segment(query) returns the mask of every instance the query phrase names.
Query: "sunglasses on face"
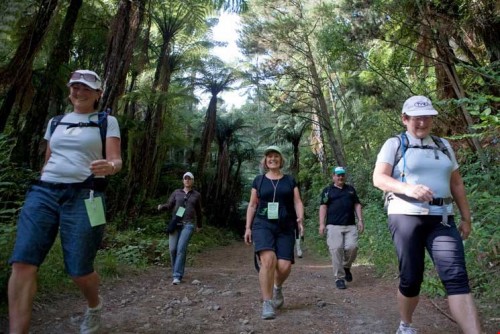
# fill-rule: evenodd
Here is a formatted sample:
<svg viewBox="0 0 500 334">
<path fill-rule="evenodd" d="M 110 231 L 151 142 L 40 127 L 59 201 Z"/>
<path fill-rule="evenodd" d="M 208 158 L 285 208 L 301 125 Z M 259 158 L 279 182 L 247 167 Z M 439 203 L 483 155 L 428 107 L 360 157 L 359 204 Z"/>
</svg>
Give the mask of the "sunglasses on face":
<svg viewBox="0 0 500 334">
<path fill-rule="evenodd" d="M 192 178 L 186 177 L 183 179 L 189 181 L 194 180 Z"/>
<path fill-rule="evenodd" d="M 78 80 L 83 78 L 85 80 L 88 82 L 99 82 L 101 81 L 98 77 L 94 75 L 89 73 L 85 73 L 73 72 L 71 75 L 70 79 L 74 80 Z"/>
</svg>

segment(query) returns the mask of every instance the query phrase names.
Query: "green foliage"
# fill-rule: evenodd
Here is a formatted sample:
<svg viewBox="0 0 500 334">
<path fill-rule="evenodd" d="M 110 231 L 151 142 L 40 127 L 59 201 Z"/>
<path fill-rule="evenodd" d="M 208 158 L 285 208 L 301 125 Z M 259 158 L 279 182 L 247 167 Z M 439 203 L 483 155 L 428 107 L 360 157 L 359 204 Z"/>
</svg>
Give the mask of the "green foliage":
<svg viewBox="0 0 500 334">
<path fill-rule="evenodd" d="M 13 222 L 19 209 L 24 201 L 24 196 L 30 181 L 35 178 L 36 173 L 28 169 L 10 163 L 9 158 L 10 151 L 13 146 L 13 140 L 9 139 L 6 135 L 0 133 L 0 221 L 5 222 Z"/>
</svg>

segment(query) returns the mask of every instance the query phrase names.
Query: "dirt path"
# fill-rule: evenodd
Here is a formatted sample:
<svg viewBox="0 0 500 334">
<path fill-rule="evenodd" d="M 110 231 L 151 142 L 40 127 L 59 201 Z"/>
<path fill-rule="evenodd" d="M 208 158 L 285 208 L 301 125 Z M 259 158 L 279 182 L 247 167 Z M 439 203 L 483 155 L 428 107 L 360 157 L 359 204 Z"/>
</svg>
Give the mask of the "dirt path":
<svg viewBox="0 0 500 334">
<path fill-rule="evenodd" d="M 171 286 L 170 268 L 153 268 L 135 276 L 129 276 L 115 282 L 102 284 L 102 295 L 105 301 L 103 316 L 104 333 L 180 333 L 184 334 L 201 333 L 289 333 L 395 333 L 399 321 L 394 296 L 397 280 L 385 280 L 374 277 L 373 268 L 362 266 L 352 268 L 354 279 L 345 291 L 336 289 L 332 277 L 332 271 L 329 261 L 313 259 L 306 251 L 303 259 L 298 259 L 284 288 L 285 304 L 275 320 L 260 320 L 261 303 L 257 275 L 252 263 L 252 248 L 238 242 L 229 246 L 209 251 L 198 255 L 193 266 L 186 269 L 186 277 L 181 285 Z M 84 307 L 82 299 L 75 293 L 37 306 L 33 314 L 31 333 L 77 333 Z M 433 301 L 423 298 L 413 319 L 420 333 L 459 333 L 458 327 L 435 307 L 434 303 L 447 312 L 445 300 Z M 1 317 L 0 330 L 6 331 L 5 317 Z"/>
</svg>

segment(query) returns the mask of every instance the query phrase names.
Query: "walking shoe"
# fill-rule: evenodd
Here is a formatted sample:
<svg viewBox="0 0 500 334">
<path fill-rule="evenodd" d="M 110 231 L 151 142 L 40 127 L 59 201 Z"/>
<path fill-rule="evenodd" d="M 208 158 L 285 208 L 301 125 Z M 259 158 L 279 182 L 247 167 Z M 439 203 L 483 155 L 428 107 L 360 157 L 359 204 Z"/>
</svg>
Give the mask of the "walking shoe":
<svg viewBox="0 0 500 334">
<path fill-rule="evenodd" d="M 344 268 L 345 274 L 345 279 L 347 282 L 351 282 L 353 279 L 352 274 L 350 270 L 350 268 Z"/>
<path fill-rule="evenodd" d="M 262 319 L 267 320 L 276 318 L 275 317 L 275 312 L 274 307 L 271 300 L 264 300 L 263 303 L 262 315 Z"/>
<path fill-rule="evenodd" d="M 273 292 L 273 297 L 272 301 L 274 308 L 278 309 L 281 308 L 284 303 L 284 299 L 282 291 L 282 287 L 274 287 Z"/>
<path fill-rule="evenodd" d="M 401 321 L 400 324 L 400 325 L 396 333 L 397 334 L 417 334 L 417 330 L 413 327 L 411 327 L 411 324 L 405 324 L 405 323 Z"/>
<path fill-rule="evenodd" d="M 177 285 L 181 283 L 181 280 L 178 278 L 174 278 L 172 282 L 172 285 Z"/>
<path fill-rule="evenodd" d="M 336 283 L 336 287 L 339 289 L 346 289 L 345 281 L 343 279 L 339 279 L 334 283 Z"/>
<path fill-rule="evenodd" d="M 99 332 L 101 321 L 101 316 L 102 306 L 103 302 L 101 297 L 99 296 L 100 301 L 98 306 L 94 308 L 87 308 L 87 309 L 80 327 L 80 334 L 91 334 Z"/>
</svg>

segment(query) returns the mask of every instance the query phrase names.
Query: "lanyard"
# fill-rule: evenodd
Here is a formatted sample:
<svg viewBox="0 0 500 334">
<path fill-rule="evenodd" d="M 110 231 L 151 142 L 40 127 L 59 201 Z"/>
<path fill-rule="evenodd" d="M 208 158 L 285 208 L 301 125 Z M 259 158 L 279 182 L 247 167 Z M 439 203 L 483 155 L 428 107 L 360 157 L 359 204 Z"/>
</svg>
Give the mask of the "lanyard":
<svg viewBox="0 0 500 334">
<path fill-rule="evenodd" d="M 274 185 L 274 183 L 272 179 L 270 179 L 271 182 L 274 189 L 273 198 L 273 202 L 275 202 L 275 199 L 277 187 L 279 183 L 280 179 L 278 179 L 276 185 Z"/>
</svg>

